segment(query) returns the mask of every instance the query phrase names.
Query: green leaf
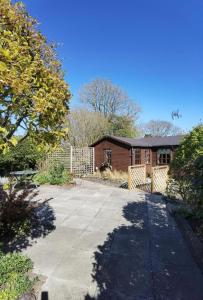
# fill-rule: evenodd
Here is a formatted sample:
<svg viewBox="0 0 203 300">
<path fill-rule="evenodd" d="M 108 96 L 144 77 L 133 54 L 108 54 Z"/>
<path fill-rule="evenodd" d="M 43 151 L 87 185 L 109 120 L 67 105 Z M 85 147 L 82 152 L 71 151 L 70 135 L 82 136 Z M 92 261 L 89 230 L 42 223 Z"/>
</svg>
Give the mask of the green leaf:
<svg viewBox="0 0 203 300">
<path fill-rule="evenodd" d="M 7 67 L 7 66 L 4 62 L 0 61 L 0 72 L 6 71 Z"/>
</svg>

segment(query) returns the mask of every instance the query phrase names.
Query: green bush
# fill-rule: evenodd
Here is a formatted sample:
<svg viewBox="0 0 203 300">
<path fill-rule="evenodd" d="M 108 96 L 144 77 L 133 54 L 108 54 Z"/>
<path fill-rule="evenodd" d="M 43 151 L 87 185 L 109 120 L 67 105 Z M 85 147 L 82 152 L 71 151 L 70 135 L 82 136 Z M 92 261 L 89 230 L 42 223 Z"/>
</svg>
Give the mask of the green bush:
<svg viewBox="0 0 203 300">
<path fill-rule="evenodd" d="M 49 181 L 49 172 L 47 171 L 40 171 L 37 175 L 36 174 L 34 178 L 35 182 L 36 182 L 40 184 L 44 184 L 49 183 L 50 179 Z"/>
<path fill-rule="evenodd" d="M 62 164 L 54 163 L 53 163 L 48 170 L 49 171 L 45 171 L 39 172 L 35 177 L 35 179 L 39 184 L 43 184 L 47 183 L 53 185 L 60 185 L 71 182 L 72 181 L 72 177 L 70 173 L 66 170 Z"/>
<path fill-rule="evenodd" d="M 10 151 L 5 154 L 1 154 L 0 157 L 0 176 L 8 176 L 11 171 L 17 171 L 27 169 L 35 169 L 38 161 L 42 158 L 43 154 L 43 153 L 39 152 L 36 145 L 29 140 L 25 140 L 21 143 L 18 143 L 17 146 L 11 148 Z"/>
<path fill-rule="evenodd" d="M 181 196 L 183 200 L 189 203 L 194 207 L 199 208 L 203 205 L 203 125 L 200 125 L 195 128 L 186 136 L 181 144 L 177 150 L 175 154 L 174 160 L 172 162 L 170 171 L 172 179 L 169 182 L 168 190 L 173 192 Z"/>
<path fill-rule="evenodd" d="M 10 253 L 5 255 L 0 252 L 0 300 L 13 300 L 17 299 L 24 294 L 31 291 L 35 282 L 37 278 L 31 279 L 29 278 L 28 273 L 33 269 L 33 264 L 31 260 L 25 256 L 21 255 L 17 253 Z"/>
</svg>

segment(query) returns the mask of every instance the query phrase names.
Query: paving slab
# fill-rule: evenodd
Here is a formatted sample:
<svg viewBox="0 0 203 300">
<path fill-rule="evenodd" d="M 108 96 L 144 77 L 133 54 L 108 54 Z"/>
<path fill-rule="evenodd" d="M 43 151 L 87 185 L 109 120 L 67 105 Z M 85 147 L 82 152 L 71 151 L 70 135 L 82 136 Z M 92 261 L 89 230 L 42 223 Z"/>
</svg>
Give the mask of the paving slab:
<svg viewBox="0 0 203 300">
<path fill-rule="evenodd" d="M 172 299 L 176 300 L 183 299 L 193 300 L 191 299 L 199 300 L 203 299 L 203 287 L 202 274 L 192 258 L 190 253 L 173 217 L 169 213 L 166 208 L 166 206 L 160 196 L 149 195 L 146 199 L 148 203 L 149 224 L 150 236 L 150 251 L 152 266 L 153 278 L 154 294 L 156 295 L 156 299 Z"/>
<path fill-rule="evenodd" d="M 24 251 L 34 261 L 35 271 L 40 274 L 45 275 L 47 279 L 41 290 L 47 292 L 50 300 L 73 300 L 159 300 L 203 300 L 203 278 L 201 273 L 194 261 L 174 220 L 167 212 L 165 204 L 160 197 L 137 191 L 133 192 L 83 180 L 77 180 L 77 186 L 71 189 L 66 189 L 61 187 L 43 186 L 39 188 L 38 200 L 50 199 L 49 204 L 52 208 L 55 216 L 55 229 L 46 236 L 33 241 L 33 245 Z"/>
</svg>

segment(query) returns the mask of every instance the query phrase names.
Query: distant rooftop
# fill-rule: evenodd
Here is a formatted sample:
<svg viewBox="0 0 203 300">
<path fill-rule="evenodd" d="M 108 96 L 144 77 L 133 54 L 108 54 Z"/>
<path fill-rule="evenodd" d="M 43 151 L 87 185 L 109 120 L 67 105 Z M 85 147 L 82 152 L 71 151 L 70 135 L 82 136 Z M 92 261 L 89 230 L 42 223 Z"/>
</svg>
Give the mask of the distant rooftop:
<svg viewBox="0 0 203 300">
<path fill-rule="evenodd" d="M 101 141 L 105 139 L 112 140 L 114 140 L 133 147 L 149 147 L 168 146 L 178 146 L 183 138 L 184 138 L 184 135 L 168 136 L 161 137 L 159 136 L 155 137 L 148 136 L 141 138 L 135 138 L 119 137 L 111 135 L 106 135 L 91 145 L 92 146 L 96 145 L 97 144 Z"/>
</svg>

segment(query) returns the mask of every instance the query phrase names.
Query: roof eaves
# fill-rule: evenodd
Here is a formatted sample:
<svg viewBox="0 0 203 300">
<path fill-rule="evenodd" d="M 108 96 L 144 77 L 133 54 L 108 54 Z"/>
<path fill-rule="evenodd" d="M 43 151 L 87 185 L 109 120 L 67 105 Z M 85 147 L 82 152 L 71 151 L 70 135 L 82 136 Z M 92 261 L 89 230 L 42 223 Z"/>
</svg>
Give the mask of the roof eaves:
<svg viewBox="0 0 203 300">
<path fill-rule="evenodd" d="M 126 141 L 121 138 L 114 136 L 109 136 L 110 138 L 119 142 L 125 144 L 129 146 L 132 146 L 133 144 L 134 143 L 128 142 Z"/>
<path fill-rule="evenodd" d="M 128 146 L 132 146 L 132 143 L 130 143 L 121 139 L 118 137 L 117 137 L 110 135 L 106 135 L 101 138 L 97 140 L 97 141 L 90 145 L 90 147 L 94 147 L 95 145 L 99 143 L 105 139 L 109 139 L 117 141 Z"/>
</svg>

